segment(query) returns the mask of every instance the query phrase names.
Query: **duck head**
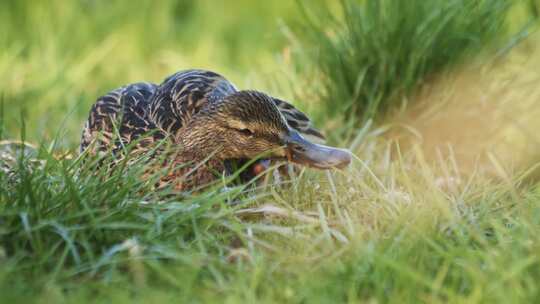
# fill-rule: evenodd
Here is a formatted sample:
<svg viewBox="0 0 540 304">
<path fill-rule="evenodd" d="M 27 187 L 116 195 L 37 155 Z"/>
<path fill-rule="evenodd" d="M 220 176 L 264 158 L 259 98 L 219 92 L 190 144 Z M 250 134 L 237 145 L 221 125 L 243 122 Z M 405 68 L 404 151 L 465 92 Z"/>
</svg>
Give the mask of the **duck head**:
<svg viewBox="0 0 540 304">
<path fill-rule="evenodd" d="M 205 157 L 213 153 L 214 157 L 224 160 L 231 159 L 251 159 L 262 156 L 266 158 L 285 159 L 291 162 L 320 169 L 343 168 L 351 162 L 351 154 L 346 150 L 313 143 L 303 137 L 300 133 L 289 126 L 270 96 L 256 91 L 238 91 L 215 103 L 209 103 L 191 119 L 189 123 L 182 129 L 178 137 L 187 151 L 191 151 Z"/>
</svg>

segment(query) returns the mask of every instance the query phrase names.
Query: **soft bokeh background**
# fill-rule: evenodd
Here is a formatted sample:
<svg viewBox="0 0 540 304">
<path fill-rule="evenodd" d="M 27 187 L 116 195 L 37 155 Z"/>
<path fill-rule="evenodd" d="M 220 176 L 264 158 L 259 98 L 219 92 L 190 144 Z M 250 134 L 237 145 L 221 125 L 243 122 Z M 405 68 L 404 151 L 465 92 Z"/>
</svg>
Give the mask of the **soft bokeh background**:
<svg viewBox="0 0 540 304">
<path fill-rule="evenodd" d="M 271 88 L 277 82 L 289 81 L 284 70 L 288 67 L 287 38 L 282 29 L 284 24 L 300 17 L 299 6 L 293 1 L 165 1 L 88 1 L 4 1 L 0 13 L 0 89 L 5 107 L 5 137 L 19 137 L 21 111 L 26 119 L 28 138 L 35 141 L 41 138 L 52 139 L 58 131 L 68 147 L 77 141 L 84 120 L 93 101 L 102 94 L 124 84 L 144 80 L 159 83 L 167 76 L 179 70 L 191 68 L 204 68 L 220 72 L 242 88 Z M 283 90 L 273 89 L 272 94 L 290 97 L 290 91 L 284 86 Z"/>
</svg>

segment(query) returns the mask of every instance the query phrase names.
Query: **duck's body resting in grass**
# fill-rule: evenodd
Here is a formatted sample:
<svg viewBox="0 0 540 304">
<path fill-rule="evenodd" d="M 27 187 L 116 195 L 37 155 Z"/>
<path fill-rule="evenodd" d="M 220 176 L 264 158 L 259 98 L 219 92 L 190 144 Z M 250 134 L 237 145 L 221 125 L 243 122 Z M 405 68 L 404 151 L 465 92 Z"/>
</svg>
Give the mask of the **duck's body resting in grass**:
<svg viewBox="0 0 540 304">
<path fill-rule="evenodd" d="M 347 151 L 312 143 L 307 138 L 324 139 L 323 135 L 314 127 L 308 117 L 288 103 L 256 91 L 239 91 L 224 77 L 211 71 L 197 70 L 185 70 L 170 76 L 160 85 L 149 83 L 136 83 L 116 89 L 98 99 L 91 109 L 89 118 L 84 127 L 80 148 L 81 152 L 88 150 L 92 153 L 101 152 L 118 153 L 134 142 L 134 151 L 152 151 L 158 141 L 169 140 L 176 151 L 167 164 L 185 164 L 162 179 L 174 183 L 176 189 L 185 190 L 211 183 L 216 177 L 216 173 L 228 172 L 228 163 L 238 161 L 242 162 L 264 155 L 268 158 L 283 159 L 299 164 L 323 169 L 346 166 L 350 161 L 350 155 Z"/>
</svg>

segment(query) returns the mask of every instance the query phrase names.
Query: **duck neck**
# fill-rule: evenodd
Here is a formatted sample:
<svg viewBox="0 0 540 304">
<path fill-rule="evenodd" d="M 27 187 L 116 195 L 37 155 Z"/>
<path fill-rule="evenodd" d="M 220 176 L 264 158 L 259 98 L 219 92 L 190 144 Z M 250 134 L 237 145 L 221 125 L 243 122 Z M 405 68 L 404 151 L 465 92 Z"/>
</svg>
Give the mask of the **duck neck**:
<svg viewBox="0 0 540 304">
<path fill-rule="evenodd" d="M 181 147 L 181 155 L 188 161 L 200 162 L 207 161 L 211 159 L 216 160 L 223 160 L 223 144 L 216 140 L 215 136 L 211 136 L 207 130 L 192 130 L 189 132 L 180 132 L 175 138 L 176 143 Z"/>
</svg>

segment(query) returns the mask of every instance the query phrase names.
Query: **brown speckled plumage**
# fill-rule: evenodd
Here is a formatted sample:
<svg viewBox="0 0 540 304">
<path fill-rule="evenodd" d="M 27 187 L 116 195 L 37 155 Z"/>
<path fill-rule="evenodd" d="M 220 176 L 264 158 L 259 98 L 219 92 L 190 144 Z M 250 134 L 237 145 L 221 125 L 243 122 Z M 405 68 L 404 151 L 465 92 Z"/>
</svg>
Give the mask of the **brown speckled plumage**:
<svg viewBox="0 0 540 304">
<path fill-rule="evenodd" d="M 111 153 L 121 154 L 126 147 L 135 143 L 133 152 L 144 153 L 151 149 L 157 142 L 167 138 L 175 149 L 175 157 L 169 161 L 168 166 L 188 164 L 179 169 L 172 170 L 162 178 L 164 182 L 173 183 L 177 189 L 184 190 L 211 182 L 217 173 L 226 171 L 228 161 L 243 162 L 270 150 L 271 156 L 284 157 L 281 139 L 291 128 L 307 137 L 324 139 L 321 133 L 313 127 L 311 121 L 302 113 L 289 103 L 256 91 L 239 91 L 227 80 L 222 76 L 213 72 L 201 70 L 187 70 L 172 75 L 159 85 L 148 83 L 138 83 L 125 86 L 115 90 L 98 99 L 91 109 L 89 117 L 84 128 L 80 148 L 81 152 L 90 149 L 89 153 Z"/>
</svg>

